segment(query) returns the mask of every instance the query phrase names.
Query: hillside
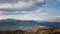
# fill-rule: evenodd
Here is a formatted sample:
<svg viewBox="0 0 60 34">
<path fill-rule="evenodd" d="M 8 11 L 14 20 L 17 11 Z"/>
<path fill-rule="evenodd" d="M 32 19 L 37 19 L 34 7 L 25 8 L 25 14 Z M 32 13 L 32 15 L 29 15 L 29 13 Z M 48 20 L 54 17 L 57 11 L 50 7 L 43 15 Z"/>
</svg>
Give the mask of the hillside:
<svg viewBox="0 0 60 34">
<path fill-rule="evenodd" d="M 60 22 L 52 22 L 44 21 L 40 21 L 28 20 L 22 20 L 10 19 L 2 19 L 4 20 L 0 20 L 0 31 L 11 30 L 26 30 L 34 28 L 42 28 L 43 30 L 43 28 L 47 29 L 52 28 L 59 28 L 60 26 Z"/>
<path fill-rule="evenodd" d="M 60 34 L 60 28 L 56 28 L 46 29 L 34 28 L 32 29 L 26 30 L 22 30 L 10 31 L 9 30 L 5 31 L 0 31 L 0 34 Z"/>
</svg>

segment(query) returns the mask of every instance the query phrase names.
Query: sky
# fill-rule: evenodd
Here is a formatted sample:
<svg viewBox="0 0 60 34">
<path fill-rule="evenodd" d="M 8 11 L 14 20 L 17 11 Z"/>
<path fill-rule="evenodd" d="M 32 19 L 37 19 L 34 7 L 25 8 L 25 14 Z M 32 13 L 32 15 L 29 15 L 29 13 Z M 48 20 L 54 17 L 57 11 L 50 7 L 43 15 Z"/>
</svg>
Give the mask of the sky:
<svg viewBox="0 0 60 34">
<path fill-rule="evenodd" d="M 0 0 L 0 19 L 13 18 L 14 19 L 27 20 L 47 20 L 51 21 L 54 20 L 55 22 L 55 20 L 59 21 L 60 17 L 60 0 Z M 52 18 L 53 18 L 53 19 L 52 20 Z M 58 20 L 58 18 L 59 18 L 59 19 Z"/>
<path fill-rule="evenodd" d="M 48 21 L 52 22 L 50 21 L 55 22 L 60 22 L 60 0 L 0 0 L 0 19 L 9 19 L 7 18 L 11 19 L 9 18 L 13 19 L 26 20 L 43 20 Z M 3 28 L 0 28 L 0 31 L 2 29 L 3 30 L 8 28 L 9 30 L 10 28 L 10 26 L 6 26 L 2 25 L 3 26 L 0 26 L 1 27 Z M 11 26 L 12 28 L 11 29 L 17 28 L 17 26 Z M 21 27 L 23 28 L 22 25 Z M 44 25 L 44 27 L 45 27 L 45 26 Z M 24 26 L 24 28 L 25 28 L 25 27 Z"/>
</svg>

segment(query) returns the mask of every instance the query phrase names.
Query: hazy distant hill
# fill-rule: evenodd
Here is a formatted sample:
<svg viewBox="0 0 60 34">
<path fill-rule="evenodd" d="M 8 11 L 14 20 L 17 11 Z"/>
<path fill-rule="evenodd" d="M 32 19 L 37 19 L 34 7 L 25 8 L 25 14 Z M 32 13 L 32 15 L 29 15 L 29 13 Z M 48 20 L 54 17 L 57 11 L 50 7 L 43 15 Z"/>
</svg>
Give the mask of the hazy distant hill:
<svg viewBox="0 0 60 34">
<path fill-rule="evenodd" d="M 58 22 L 52 22 L 44 21 L 40 21 L 28 20 L 21 20 L 9 19 L 2 19 L 4 20 L 0 20 L 0 30 L 23 30 L 27 29 L 36 28 L 37 27 L 38 28 L 42 28 L 37 26 L 45 26 L 47 27 L 45 28 L 49 27 L 47 28 L 52 27 L 57 27 L 55 28 L 60 27 L 60 23 Z M 44 28 L 46 27 L 42 27 Z"/>
</svg>

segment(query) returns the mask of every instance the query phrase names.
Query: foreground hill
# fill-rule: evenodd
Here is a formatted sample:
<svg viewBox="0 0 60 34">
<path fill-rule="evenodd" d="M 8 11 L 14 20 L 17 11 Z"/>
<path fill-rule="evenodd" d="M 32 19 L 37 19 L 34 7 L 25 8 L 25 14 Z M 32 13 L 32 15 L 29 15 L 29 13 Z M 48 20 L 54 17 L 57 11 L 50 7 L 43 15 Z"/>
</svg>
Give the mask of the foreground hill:
<svg viewBox="0 0 60 34">
<path fill-rule="evenodd" d="M 56 28 L 44 29 L 37 28 L 33 28 L 33 29 L 26 30 L 22 30 L 10 31 L 8 30 L 4 31 L 0 31 L 0 34 L 60 34 L 60 28 Z"/>
</svg>

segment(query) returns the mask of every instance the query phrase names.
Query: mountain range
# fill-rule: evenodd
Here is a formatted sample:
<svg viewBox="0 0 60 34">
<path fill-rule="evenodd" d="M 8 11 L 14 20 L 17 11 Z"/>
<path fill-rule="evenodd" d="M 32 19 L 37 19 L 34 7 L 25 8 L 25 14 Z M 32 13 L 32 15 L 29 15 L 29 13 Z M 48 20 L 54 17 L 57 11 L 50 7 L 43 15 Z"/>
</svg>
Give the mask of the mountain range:
<svg viewBox="0 0 60 34">
<path fill-rule="evenodd" d="M 4 19 L 0 20 L 0 30 L 23 30 L 35 28 L 44 28 L 42 29 L 46 28 L 44 29 L 48 28 L 52 28 L 50 27 L 55 28 L 56 28 L 60 27 L 60 22 L 51 22 L 45 21 L 41 21 L 29 20 L 22 20 L 10 19 Z"/>
</svg>

